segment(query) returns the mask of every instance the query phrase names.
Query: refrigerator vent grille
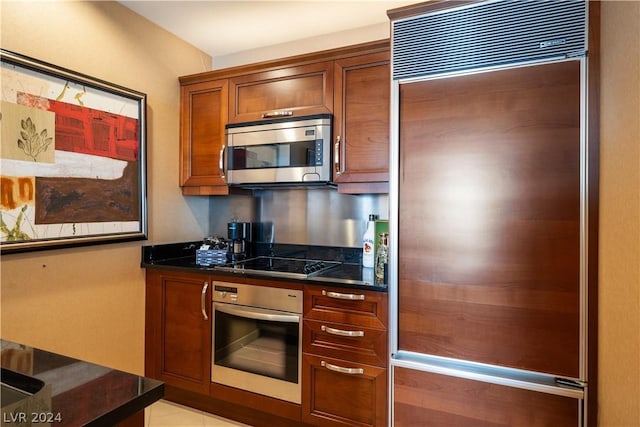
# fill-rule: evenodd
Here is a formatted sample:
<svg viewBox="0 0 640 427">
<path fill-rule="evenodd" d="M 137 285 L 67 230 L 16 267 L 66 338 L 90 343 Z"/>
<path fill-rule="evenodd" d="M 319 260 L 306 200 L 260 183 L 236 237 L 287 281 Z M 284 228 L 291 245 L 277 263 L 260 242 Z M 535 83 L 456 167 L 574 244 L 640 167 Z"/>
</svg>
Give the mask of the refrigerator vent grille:
<svg viewBox="0 0 640 427">
<path fill-rule="evenodd" d="M 460 8 L 431 13 L 393 22 L 393 42 L 392 46 L 393 64 L 393 76 L 395 80 L 486 68 L 530 61 L 586 55 L 587 1 L 504 0 L 487 2 Z"/>
</svg>

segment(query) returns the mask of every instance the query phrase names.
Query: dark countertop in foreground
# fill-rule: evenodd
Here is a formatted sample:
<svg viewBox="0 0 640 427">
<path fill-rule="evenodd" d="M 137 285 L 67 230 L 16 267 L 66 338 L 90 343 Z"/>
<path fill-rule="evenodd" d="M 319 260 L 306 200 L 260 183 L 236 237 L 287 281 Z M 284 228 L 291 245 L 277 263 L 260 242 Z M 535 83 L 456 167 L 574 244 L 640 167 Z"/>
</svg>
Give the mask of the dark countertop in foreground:
<svg viewBox="0 0 640 427">
<path fill-rule="evenodd" d="M 16 403 L 20 406 L 12 411 L 17 422 L 16 415 L 27 413 L 26 421 L 37 421 L 33 425 L 105 427 L 128 421 L 135 415 L 164 396 L 164 383 L 159 381 L 94 364 L 5 340 L 0 340 L 2 354 L 3 384 L 20 385 L 19 389 L 23 390 L 31 384 L 30 394 L 37 392 L 35 396 L 38 405 L 25 407 L 22 399 Z M 9 397 L 3 394 L 3 411 L 11 403 Z M 3 414 L 4 418 L 13 414 Z M 15 425 L 32 425 L 16 423 Z"/>
<path fill-rule="evenodd" d="M 363 277 L 363 272 L 357 248 L 336 248 L 298 245 L 280 245 L 270 246 L 270 251 L 275 251 L 276 256 L 312 259 L 321 259 L 327 261 L 337 261 L 343 263 L 338 266 L 303 279 L 284 279 L 277 277 L 270 277 L 268 272 L 261 274 L 254 274 L 247 272 L 240 272 L 232 273 L 216 269 L 216 265 L 204 266 L 196 263 L 195 251 L 201 242 L 187 242 L 181 243 L 147 246 L 143 246 L 141 268 L 155 268 L 191 272 L 198 272 L 231 277 L 238 276 L 267 279 L 269 278 L 292 281 L 300 283 L 322 285 L 387 292 L 387 285 L 383 280 Z"/>
</svg>

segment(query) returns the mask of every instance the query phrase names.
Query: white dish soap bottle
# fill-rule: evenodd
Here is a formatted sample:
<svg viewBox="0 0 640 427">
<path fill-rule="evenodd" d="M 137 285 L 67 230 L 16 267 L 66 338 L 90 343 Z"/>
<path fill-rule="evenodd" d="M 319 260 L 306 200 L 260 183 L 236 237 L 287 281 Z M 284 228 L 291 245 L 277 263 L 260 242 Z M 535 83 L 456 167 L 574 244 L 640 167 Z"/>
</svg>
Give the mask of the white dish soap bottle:
<svg viewBox="0 0 640 427">
<path fill-rule="evenodd" d="M 363 246 L 362 263 L 363 267 L 370 268 L 374 268 L 374 261 L 375 257 L 374 250 L 375 226 L 375 220 L 377 219 L 377 215 L 373 214 L 370 214 L 366 230 L 363 236 Z"/>
</svg>

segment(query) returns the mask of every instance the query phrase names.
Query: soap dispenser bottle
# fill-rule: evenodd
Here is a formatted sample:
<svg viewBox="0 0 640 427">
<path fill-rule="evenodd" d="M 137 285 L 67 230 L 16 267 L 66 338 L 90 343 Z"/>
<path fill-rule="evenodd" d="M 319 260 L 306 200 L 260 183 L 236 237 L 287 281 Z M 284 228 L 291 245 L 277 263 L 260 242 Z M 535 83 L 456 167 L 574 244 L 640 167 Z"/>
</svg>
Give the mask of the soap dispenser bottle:
<svg viewBox="0 0 640 427">
<path fill-rule="evenodd" d="M 374 262 L 375 258 L 374 249 L 375 227 L 375 221 L 378 217 L 374 214 L 370 214 L 366 230 L 363 236 L 363 246 L 362 263 L 363 267 L 370 268 L 374 268 Z"/>
</svg>

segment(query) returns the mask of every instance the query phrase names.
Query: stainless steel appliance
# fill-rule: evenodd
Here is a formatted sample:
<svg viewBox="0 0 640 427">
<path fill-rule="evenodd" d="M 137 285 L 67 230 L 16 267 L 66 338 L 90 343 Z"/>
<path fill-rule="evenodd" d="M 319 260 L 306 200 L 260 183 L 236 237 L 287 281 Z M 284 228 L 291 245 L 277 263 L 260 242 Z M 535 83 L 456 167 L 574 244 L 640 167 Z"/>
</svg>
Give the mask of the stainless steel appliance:
<svg viewBox="0 0 640 427">
<path fill-rule="evenodd" d="M 232 261 L 244 260 L 247 256 L 252 234 L 251 223 L 245 222 L 232 221 L 227 224 L 227 236 L 229 240 L 228 251 L 228 258 Z"/>
<path fill-rule="evenodd" d="M 225 385 L 295 403 L 301 403 L 301 360 L 302 314 L 303 291 L 215 281 L 213 285 L 213 329 L 212 367 L 211 374 L 212 382 Z"/>
<path fill-rule="evenodd" d="M 271 276 L 303 279 L 335 267 L 339 266 L 341 262 L 318 260 L 281 257 L 260 256 L 257 257 L 233 263 L 234 264 L 217 266 L 216 269 L 241 274 L 247 273 L 260 274 Z"/>
<path fill-rule="evenodd" d="M 430 12 L 393 22 L 392 144 L 390 196 L 390 269 L 389 280 L 391 336 L 391 425 L 523 425 L 586 426 L 596 394 L 590 387 L 597 373 L 592 355 L 597 352 L 593 319 L 597 264 L 589 261 L 597 251 L 590 238 L 597 235 L 597 217 L 590 223 L 596 205 L 590 205 L 590 197 L 597 194 L 597 163 L 590 163 L 588 154 L 598 150 L 588 141 L 586 27 L 587 2 L 542 2 L 488 1 L 445 10 L 438 4 Z"/>
<path fill-rule="evenodd" d="M 331 138 L 331 115 L 321 115 L 276 119 L 269 122 L 256 122 L 226 125 L 227 143 L 227 156 L 221 156 L 221 161 L 226 158 L 226 164 L 220 164 L 229 184 L 271 184 L 294 183 L 325 183 L 331 180 L 330 148 Z"/>
</svg>

